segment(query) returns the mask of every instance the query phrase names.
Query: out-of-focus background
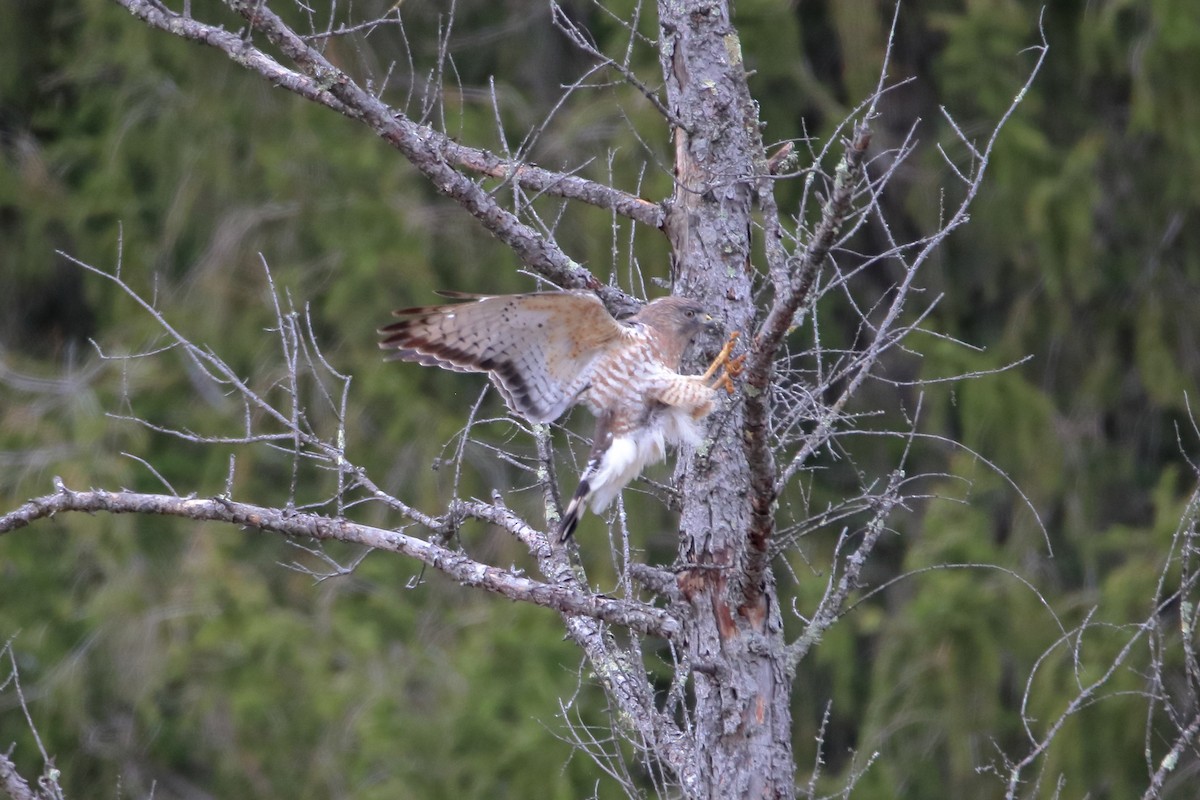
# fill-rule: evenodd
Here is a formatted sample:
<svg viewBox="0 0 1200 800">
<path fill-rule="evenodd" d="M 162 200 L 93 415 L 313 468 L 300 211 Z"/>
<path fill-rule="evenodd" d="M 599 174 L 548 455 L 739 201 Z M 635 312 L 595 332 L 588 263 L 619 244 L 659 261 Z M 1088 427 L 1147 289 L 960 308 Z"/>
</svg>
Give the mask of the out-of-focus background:
<svg viewBox="0 0 1200 800">
<path fill-rule="evenodd" d="M 893 147 L 913 124 L 921 144 L 883 198 L 910 239 L 936 227 L 940 188 L 954 181 L 934 145 L 954 139 L 938 108 L 947 107 L 968 136 L 985 136 L 1025 80 L 1040 18 L 1050 49 L 1044 68 L 1002 134 L 970 225 L 956 232 L 919 282 L 939 302 L 924 327 L 981 349 L 929 339 L 922 359 L 894 363 L 899 381 L 992 370 L 1032 354 L 1018 369 L 925 387 L 919 430 L 967 445 L 922 446 L 919 467 L 946 475 L 928 490 L 947 499 L 913 508 L 877 555 L 871 581 L 943 563 L 988 563 L 1017 571 L 1042 595 L 1001 571 L 927 571 L 876 596 L 834 627 L 797 676 L 794 746 L 803 779 L 827 705 L 824 778 L 832 786 L 878 751 L 854 798 L 997 796 L 998 780 L 976 768 L 1023 743 L 1019 705 L 1030 688 L 1030 716 L 1050 720 L 1129 638 L 1128 627 L 1090 635 L 1077 653 L 1058 649 L 1025 686 L 1037 660 L 1061 635 L 1043 601 L 1071 625 L 1095 608 L 1096 619 L 1125 627 L 1146 617 L 1194 476 L 1183 455 L 1200 453 L 1193 423 L 1200 401 L 1200 17 L 1188 0 L 1058 1 L 907 2 L 900 11 L 890 79 L 915 79 L 886 97 L 875 142 Z M 292 478 L 289 458 L 260 449 L 182 443 L 105 412 L 205 432 L 237 433 L 240 407 L 203 384 L 178 354 L 115 363 L 98 357 L 162 346 L 158 324 L 112 285 L 55 253 L 121 273 L 191 340 L 210 346 L 247 376 L 282 369 L 265 260 L 278 290 L 307 311 L 329 364 L 352 377 L 348 448 L 385 486 L 436 512 L 455 476 L 434 468 L 484 388 L 482 380 L 380 362 L 374 331 L 392 307 L 430 302 L 434 288 L 499 292 L 533 288 L 512 255 L 362 127 L 265 84 L 215 51 L 152 31 L 106 0 L 12 0 L 0 5 L 0 497 L 6 510 L 64 480 L 68 486 L 163 490 L 137 454 L 180 492 L 223 492 L 231 454 L 237 455 L 235 497 L 254 503 L 284 502 Z M 28 706 L 72 796 L 382 798 L 613 797 L 617 788 L 567 742 L 558 702 L 577 692 L 580 660 L 549 612 L 498 601 L 433 578 L 407 589 L 417 570 L 393 556 L 369 556 L 351 576 L 321 583 L 281 565 L 304 557 L 276 538 L 156 519 L 75 517 L 46 522 L 0 538 L 0 639 L 12 641 Z M 828 136 L 877 83 L 892 12 L 890 3 L 740 0 L 734 17 L 769 141 Z M 492 78 L 507 143 L 515 149 L 590 61 L 554 30 L 544 2 L 459 0 L 448 43 L 456 74 L 444 76 L 444 125 L 465 143 L 502 150 L 488 81 Z M 633 91 L 599 89 L 576 93 L 539 133 L 531 158 L 554 169 L 594 159 L 583 172 L 656 200 L 670 192 L 668 128 Z M 1113 680 L 1103 700 L 1068 722 L 1046 760 L 1046 797 L 1063 775 L 1064 797 L 1130 798 L 1147 784 L 1144 654 Z M 372 75 L 387 101 L 418 116 L 448 6 L 414 0 L 403 5 L 404 26 L 329 44 L 330 57 L 361 80 Z M 557 222 L 556 239 L 573 258 L 636 292 L 663 293 L 648 281 L 667 276 L 665 241 L 573 207 Z M 460 490 L 469 496 L 501 488 L 534 510 L 520 474 L 480 447 L 468 453 Z M 0 744 L 31 774 L 39 762 L 12 687 L 0 692 Z M 621 47 L 630 2 L 612 3 L 613 17 L 580 0 L 562 4 L 604 46 Z M 498 564 L 523 558 L 500 533 L 467 527 L 464 545 Z M 586 678 L 571 714 L 581 726 L 604 723 L 603 699 Z M 836 533 L 811 533 L 800 546 L 819 565 Z M 801 606 L 819 596 L 825 581 L 796 568 Z M 655 51 L 640 46 L 634 58 L 648 84 L 657 85 Z M 629 502 L 645 518 L 670 522 L 659 504 L 635 494 Z M 816 474 L 807 486 L 815 503 L 839 489 Z M 672 542 L 662 533 L 640 545 L 669 561 Z M 780 207 L 796 206 L 801 182 L 780 186 Z M 589 557 L 603 563 L 602 525 L 590 522 L 597 549 Z M 392 4 L 362 1 L 354 10 L 365 18 Z M 323 497 L 324 485 L 300 488 L 302 502 Z M 1054 557 L 1038 524 L 1014 484 L 1043 519 Z"/>
</svg>

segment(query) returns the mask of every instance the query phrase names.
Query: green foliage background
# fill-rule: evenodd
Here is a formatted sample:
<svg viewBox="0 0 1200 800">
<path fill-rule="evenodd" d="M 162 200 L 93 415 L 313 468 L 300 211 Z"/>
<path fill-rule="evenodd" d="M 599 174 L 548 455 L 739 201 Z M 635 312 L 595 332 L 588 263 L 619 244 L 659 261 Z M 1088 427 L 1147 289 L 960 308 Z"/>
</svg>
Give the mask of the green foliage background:
<svg viewBox="0 0 1200 800">
<path fill-rule="evenodd" d="M 373 331 L 392 307 L 428 301 L 435 287 L 503 292 L 531 287 L 511 255 L 421 181 L 394 152 L 349 121 L 273 89 L 213 52 L 148 30 L 107 0 L 14 1 L 0 5 L 0 491 L 6 508 L 48 490 L 55 474 L 71 486 L 161 490 L 158 479 L 123 451 L 145 458 L 181 492 L 221 492 L 231 453 L 239 459 L 235 495 L 256 503 L 284 502 L 291 462 L 261 450 L 186 445 L 106 416 L 106 410 L 213 433 L 237 426 L 238 407 L 201 391 L 174 354 L 121 366 L 99 360 L 88 338 L 117 353 L 161 345 L 155 325 L 111 286 L 54 254 L 56 249 L 122 273 L 192 339 L 212 346 L 246 376 L 277 372 L 280 358 L 262 259 L 298 305 L 306 305 L 330 363 L 353 376 L 351 453 L 391 487 L 433 509 L 448 496 L 450 477 L 430 468 L 476 398 L 482 383 L 430 370 L 379 366 Z M 923 146 L 885 199 L 913 235 L 933 229 L 948 171 L 932 143 L 951 140 L 938 106 L 946 106 L 972 135 L 986 130 L 1009 104 L 1029 66 L 1040 13 L 1051 49 L 1046 67 L 1002 136 L 971 224 L 954 235 L 923 279 L 929 295 L 945 294 L 926 327 L 985 348 L 979 353 L 930 340 L 920 362 L 890 365 L 908 380 L 991 370 L 1032 354 L 1021 368 L 926 390 L 922 431 L 959 440 L 1006 470 L 1046 523 L 1051 546 L 1013 488 L 964 450 L 925 446 L 919 466 L 947 475 L 929 493 L 968 500 L 915 507 L 880 554 L 872 580 L 946 563 L 1000 564 L 1028 578 L 1068 625 L 1097 608 L 1097 619 L 1123 626 L 1145 617 L 1193 476 L 1180 451 L 1196 452 L 1186 400 L 1200 385 L 1200 138 L 1200 19 L 1186 0 L 1063 2 L 941 0 L 902 8 L 891 78 L 917 78 L 888 96 L 876 141 L 893 146 L 914 121 Z M 29 707 L 74 796 L 237 797 L 610 797 L 617 788 L 565 742 L 557 704 L 579 686 L 579 660 L 550 613 L 500 602 L 431 578 L 412 590 L 413 565 L 371 555 L 351 577 L 319 584 L 278 564 L 306 558 L 275 538 L 151 519 L 71 517 L 45 523 L 0 539 L 0 637 L 13 639 Z M 997 796 L 1000 783 L 975 768 L 1023 745 L 1018 709 L 1027 674 L 1060 634 L 1034 592 L 1002 572 L 942 570 L 901 581 L 837 625 L 797 676 L 795 743 L 803 777 L 826 704 L 831 704 L 822 786 L 834 787 L 871 752 L 880 753 L 854 797 Z M 735 16 L 770 140 L 827 135 L 875 85 L 891 14 L 889 3 L 742 0 Z M 460 2 L 451 44 L 461 86 L 448 81 L 447 128 L 469 144 L 502 149 L 486 87 L 494 75 L 506 141 L 516 147 L 586 62 L 552 30 L 542 2 Z M 670 162 L 665 126 L 633 92 L 614 90 L 577 95 L 540 135 L 533 157 L 550 167 L 596 158 L 584 173 L 659 199 L 670 177 L 643 161 Z M 1114 695 L 1071 722 L 1048 754 L 1046 775 L 1064 777 L 1064 797 L 1129 798 L 1145 787 L 1145 701 Z M 574 258 L 640 292 L 634 273 L 665 277 L 665 242 L 573 207 L 556 222 L 556 237 Z M 398 61 L 384 98 L 419 114 L 422 88 L 407 72 L 405 38 L 383 29 L 359 46 L 336 40 L 330 53 L 346 70 L 380 79 Z M 1073 669 L 1097 670 L 1124 640 L 1120 630 L 1086 639 L 1080 666 L 1062 649 L 1042 665 L 1032 686 L 1031 715 L 1048 721 L 1073 697 Z M 419 79 L 434 57 L 439 3 L 406 3 L 406 33 Z M 0 694 L 0 742 L 30 775 L 39 763 L 11 690 Z M 462 493 L 522 484 L 518 472 L 471 452 Z M 563 4 L 606 46 L 623 48 L 622 30 L 586 2 Z M 493 530 L 467 529 L 464 545 L 502 564 L 523 556 Z M 604 722 L 603 700 L 586 682 L 576 705 L 585 725 Z M 824 585 L 797 560 L 799 607 L 811 607 Z M 807 561 L 826 562 L 836 529 L 803 540 Z M 298 499 L 310 502 L 329 490 L 316 476 Z M 653 79 L 656 55 L 643 48 L 636 63 Z M 781 187 L 781 208 L 795 207 L 800 186 Z M 1145 688 L 1131 669 L 1111 689 Z M 650 135 L 634 141 L 621 113 Z M 669 519 L 648 501 L 642 519 Z M 669 536 L 645 543 L 668 553 Z"/>
</svg>

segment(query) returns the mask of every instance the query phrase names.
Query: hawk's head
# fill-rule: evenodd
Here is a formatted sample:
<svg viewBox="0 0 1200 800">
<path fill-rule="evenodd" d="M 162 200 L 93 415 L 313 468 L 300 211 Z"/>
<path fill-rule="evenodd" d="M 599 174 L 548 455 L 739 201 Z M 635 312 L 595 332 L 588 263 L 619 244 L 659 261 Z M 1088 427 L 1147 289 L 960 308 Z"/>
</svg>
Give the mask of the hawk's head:
<svg viewBox="0 0 1200 800">
<path fill-rule="evenodd" d="M 658 335 L 659 343 L 663 350 L 664 361 L 677 369 L 685 348 L 702 335 L 719 335 L 722 327 L 704 308 L 694 301 L 686 298 L 670 296 L 653 300 L 629 320 L 651 327 Z"/>
</svg>

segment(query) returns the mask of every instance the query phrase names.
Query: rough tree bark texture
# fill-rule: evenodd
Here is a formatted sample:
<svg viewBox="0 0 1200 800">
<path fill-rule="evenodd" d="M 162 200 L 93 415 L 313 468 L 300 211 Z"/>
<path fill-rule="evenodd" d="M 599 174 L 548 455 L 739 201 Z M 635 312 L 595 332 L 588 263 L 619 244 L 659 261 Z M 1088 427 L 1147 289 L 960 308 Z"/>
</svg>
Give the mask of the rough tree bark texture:
<svg viewBox="0 0 1200 800">
<path fill-rule="evenodd" d="M 728 416 L 715 415 L 711 450 L 697 457 L 685 484 L 681 531 L 679 585 L 689 610 L 685 636 L 694 677 L 696 761 L 705 796 L 725 798 L 786 798 L 794 795 L 794 768 L 790 738 L 789 683 L 784 665 L 782 625 L 773 577 L 765 570 L 757 587 L 746 587 L 740 579 L 745 564 L 750 515 L 747 493 L 749 471 L 740 436 L 743 412 L 735 403 Z M 676 186 L 664 226 L 673 246 L 676 292 L 702 299 L 711 309 L 722 311 L 730 330 L 752 331 L 751 272 L 751 209 L 760 180 L 767 170 L 756 105 L 749 95 L 739 39 L 731 22 L 727 2 L 660 2 L 660 54 L 670 110 L 681 125 L 674 130 Z"/>
</svg>

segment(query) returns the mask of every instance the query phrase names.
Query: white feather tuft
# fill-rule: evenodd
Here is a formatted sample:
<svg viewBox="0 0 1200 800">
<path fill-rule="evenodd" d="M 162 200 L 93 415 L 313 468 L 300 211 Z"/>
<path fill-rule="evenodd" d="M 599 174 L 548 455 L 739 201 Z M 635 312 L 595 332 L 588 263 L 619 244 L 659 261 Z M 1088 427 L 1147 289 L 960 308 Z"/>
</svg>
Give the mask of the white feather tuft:
<svg viewBox="0 0 1200 800">
<path fill-rule="evenodd" d="M 603 456 L 591 481 L 592 494 L 589 504 L 594 514 L 602 512 L 616 499 L 622 488 L 639 475 L 646 466 L 663 460 L 667 444 L 685 444 L 696 447 L 702 440 L 701 427 L 691 415 L 680 410 L 670 409 L 651 425 L 638 429 L 634 434 L 615 437 Z"/>
<path fill-rule="evenodd" d="M 693 414 L 682 408 L 672 407 L 664 410 L 661 428 L 666 442 L 673 445 L 686 445 L 692 447 L 700 446 L 704 438 L 704 430 L 700 420 L 696 419 Z"/>
</svg>

